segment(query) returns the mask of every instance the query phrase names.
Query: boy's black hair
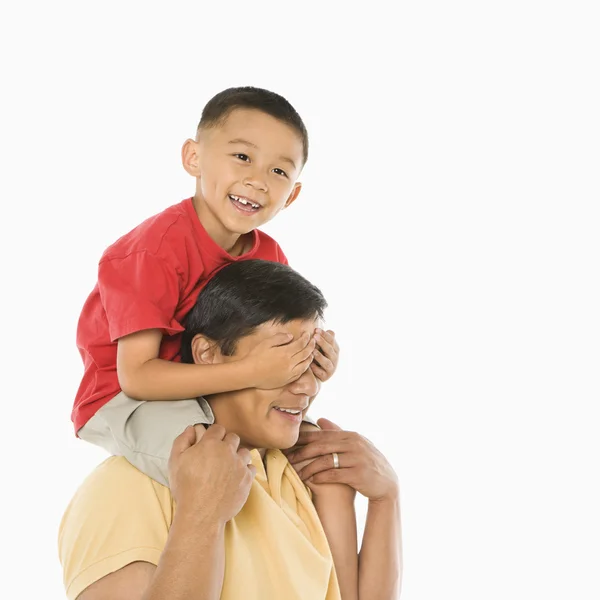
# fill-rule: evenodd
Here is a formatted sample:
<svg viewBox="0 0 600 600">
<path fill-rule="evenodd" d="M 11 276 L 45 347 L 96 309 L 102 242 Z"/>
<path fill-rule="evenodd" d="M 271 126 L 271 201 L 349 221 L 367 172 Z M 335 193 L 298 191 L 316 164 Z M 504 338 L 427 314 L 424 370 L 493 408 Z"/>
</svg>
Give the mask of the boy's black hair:
<svg viewBox="0 0 600 600">
<path fill-rule="evenodd" d="M 195 305 L 186 317 L 181 349 L 181 360 L 185 363 L 193 363 L 191 344 L 196 334 L 202 334 L 218 344 L 223 355 L 234 355 L 238 339 L 253 333 L 258 326 L 269 322 L 284 323 L 297 319 L 303 320 L 321 318 L 328 303 L 319 289 L 290 267 L 279 263 L 263 260 L 253 259 L 232 263 L 218 271 L 200 292 Z"/>
<path fill-rule="evenodd" d="M 209 128 L 222 125 L 232 111 L 239 108 L 259 110 L 292 127 L 301 137 L 303 145 L 303 164 L 307 162 L 309 145 L 307 130 L 300 116 L 290 103 L 280 95 L 265 89 L 250 86 L 229 88 L 215 95 L 204 107 L 198 129 Z"/>
</svg>

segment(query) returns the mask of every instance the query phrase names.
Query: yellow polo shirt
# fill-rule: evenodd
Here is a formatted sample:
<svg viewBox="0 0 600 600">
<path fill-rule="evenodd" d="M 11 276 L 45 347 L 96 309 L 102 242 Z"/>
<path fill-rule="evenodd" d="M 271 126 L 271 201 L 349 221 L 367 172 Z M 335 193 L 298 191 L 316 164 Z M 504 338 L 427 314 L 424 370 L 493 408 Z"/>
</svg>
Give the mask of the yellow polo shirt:
<svg viewBox="0 0 600 600">
<path fill-rule="evenodd" d="M 285 456 L 278 450 L 267 450 L 265 465 L 256 449 L 251 455 L 257 474 L 246 503 L 238 515 L 226 525 L 225 536 L 226 567 L 221 600 L 340 600 L 340 593 L 329 545 L 308 491 Z M 79 488 L 64 514 L 59 531 L 59 551 L 67 597 L 72 600 L 95 581 L 135 561 L 144 561 L 157 565 L 166 542 L 173 517 L 174 504 L 170 491 L 133 467 L 123 457 L 111 457 L 98 466 Z"/>
</svg>

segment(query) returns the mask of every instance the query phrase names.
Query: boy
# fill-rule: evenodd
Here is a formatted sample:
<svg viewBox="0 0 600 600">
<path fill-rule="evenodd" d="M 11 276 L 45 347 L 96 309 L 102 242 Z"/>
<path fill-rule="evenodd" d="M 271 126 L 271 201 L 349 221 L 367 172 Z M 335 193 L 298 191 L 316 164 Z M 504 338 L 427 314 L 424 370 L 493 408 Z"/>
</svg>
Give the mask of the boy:
<svg viewBox="0 0 600 600">
<path fill-rule="evenodd" d="M 183 364 L 178 360 L 183 319 L 192 307 L 203 285 L 222 267 L 235 261 L 257 258 L 288 264 L 279 244 L 257 229 L 295 201 L 302 186 L 297 180 L 308 156 L 308 138 L 305 126 L 295 109 L 280 95 L 258 88 L 244 87 L 227 89 L 213 97 L 204 108 L 195 140 L 187 139 L 182 150 L 183 167 L 196 179 L 195 195 L 147 220 L 110 246 L 99 261 L 98 283 L 84 305 L 77 329 L 77 343 L 85 366 L 84 376 L 75 400 L 72 417 L 77 435 L 129 460 L 135 466 L 160 483 L 167 484 L 167 462 L 172 442 L 187 426 L 206 422 L 206 404 L 195 400 L 200 396 L 249 388 L 275 389 L 294 381 L 309 367 L 322 382 L 331 377 L 337 365 L 338 349 L 333 332 L 316 331 L 290 343 L 290 337 L 280 333 L 267 339 L 244 359 L 224 364 Z"/>
</svg>

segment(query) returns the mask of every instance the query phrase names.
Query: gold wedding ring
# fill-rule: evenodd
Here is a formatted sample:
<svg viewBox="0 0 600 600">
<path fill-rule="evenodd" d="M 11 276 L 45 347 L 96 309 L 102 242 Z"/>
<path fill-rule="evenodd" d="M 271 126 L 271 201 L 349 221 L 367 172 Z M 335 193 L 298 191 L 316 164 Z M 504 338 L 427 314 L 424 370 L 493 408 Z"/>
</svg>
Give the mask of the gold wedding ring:
<svg viewBox="0 0 600 600">
<path fill-rule="evenodd" d="M 339 461 L 339 457 L 337 453 L 335 452 L 332 453 L 333 459 L 333 464 L 335 469 L 339 469 L 340 467 Z"/>
</svg>

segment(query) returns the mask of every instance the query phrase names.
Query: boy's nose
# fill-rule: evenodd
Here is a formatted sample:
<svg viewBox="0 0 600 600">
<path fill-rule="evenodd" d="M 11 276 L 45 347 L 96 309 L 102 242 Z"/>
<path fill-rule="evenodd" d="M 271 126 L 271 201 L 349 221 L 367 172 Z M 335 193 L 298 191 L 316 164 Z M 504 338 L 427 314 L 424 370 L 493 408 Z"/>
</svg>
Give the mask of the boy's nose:
<svg viewBox="0 0 600 600">
<path fill-rule="evenodd" d="M 267 192 L 267 185 L 264 179 L 257 174 L 252 174 L 243 180 L 244 185 L 263 192 Z"/>
</svg>

